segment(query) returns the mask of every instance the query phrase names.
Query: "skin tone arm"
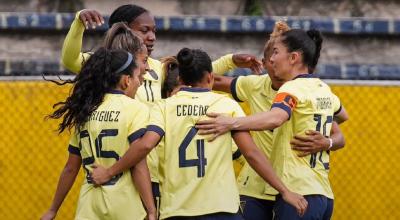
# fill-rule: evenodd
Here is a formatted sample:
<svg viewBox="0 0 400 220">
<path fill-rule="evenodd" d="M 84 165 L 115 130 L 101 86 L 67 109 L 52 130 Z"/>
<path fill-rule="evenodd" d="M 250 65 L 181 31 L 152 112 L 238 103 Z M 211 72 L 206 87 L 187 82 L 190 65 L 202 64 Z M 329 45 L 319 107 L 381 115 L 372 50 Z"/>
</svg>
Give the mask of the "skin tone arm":
<svg viewBox="0 0 400 220">
<path fill-rule="evenodd" d="M 246 159 L 251 167 L 267 182 L 279 192 L 284 200 L 296 208 L 299 215 L 301 216 L 305 213 L 307 206 L 307 202 L 304 197 L 298 194 L 292 192 L 288 190 L 278 177 L 273 170 L 272 166 L 265 156 L 261 151 L 255 144 L 252 139 L 249 132 L 245 131 L 237 131 L 233 133 L 233 138 L 238 146 L 243 155 Z"/>
<path fill-rule="evenodd" d="M 330 144 L 329 139 L 325 137 L 320 133 L 312 130 L 306 131 L 307 136 L 301 135 L 296 135 L 291 143 L 293 149 L 302 152 L 297 155 L 302 157 L 305 156 L 322 151 L 332 150 L 333 151 L 339 150 L 345 146 L 345 141 L 344 136 L 340 129 L 338 124 L 335 122 L 333 122 L 332 125 L 330 137 L 332 140 L 332 147 L 329 149 Z"/>
<path fill-rule="evenodd" d="M 247 68 L 251 69 L 254 73 L 259 74 L 261 74 L 263 70 L 262 62 L 257 59 L 258 58 L 253 55 L 245 54 L 236 54 L 232 55 L 227 55 L 223 56 L 216 60 L 212 63 L 213 68 L 213 72 L 217 75 L 223 75 L 224 73 L 234 69 L 238 67 L 241 68 Z"/>
<path fill-rule="evenodd" d="M 151 182 L 149 170 L 146 161 L 146 159 L 141 160 L 137 165 L 132 168 L 131 169 L 132 178 L 135 185 L 139 192 L 145 208 L 147 212 L 148 216 L 147 220 L 155 220 L 156 218 L 156 208 L 154 203 L 151 185 Z"/>
<path fill-rule="evenodd" d="M 80 156 L 73 154 L 69 154 L 69 157 L 65 166 L 60 176 L 54 198 L 50 208 L 41 218 L 41 220 L 49 220 L 54 219 L 60 207 L 66 196 L 72 187 L 81 166 L 82 160 Z"/>
<path fill-rule="evenodd" d="M 207 116 L 212 119 L 200 121 L 196 124 L 196 128 L 200 129 L 199 133 L 204 135 L 213 134 L 213 137 L 209 140 L 212 141 L 217 137 L 231 130 L 250 130 L 254 131 L 269 130 L 275 129 L 281 125 L 290 118 L 287 112 L 279 108 L 273 108 L 269 111 L 257 113 L 246 117 L 240 117 L 234 118 L 225 116 L 221 114 L 215 113 L 207 113 Z"/>
<path fill-rule="evenodd" d="M 334 120 L 339 124 L 340 124 L 348 120 L 349 118 L 348 114 L 347 113 L 347 112 L 343 106 L 342 105 L 341 111 L 334 115 Z"/>
<path fill-rule="evenodd" d="M 234 78 L 233 77 L 229 77 L 225 76 L 214 75 L 214 79 L 213 90 L 222 91 L 227 93 L 231 93 L 231 91 L 230 87 L 232 82 Z"/>
<path fill-rule="evenodd" d="M 109 168 L 105 168 L 99 165 L 95 165 L 91 175 L 93 180 L 96 184 L 100 185 L 110 180 L 114 176 L 120 173 L 133 167 L 146 157 L 146 156 L 157 144 L 161 138 L 156 132 L 151 131 L 147 131 L 143 137 L 131 143 L 129 148 L 127 152 L 122 156 L 120 160 L 119 160 Z"/>
</svg>

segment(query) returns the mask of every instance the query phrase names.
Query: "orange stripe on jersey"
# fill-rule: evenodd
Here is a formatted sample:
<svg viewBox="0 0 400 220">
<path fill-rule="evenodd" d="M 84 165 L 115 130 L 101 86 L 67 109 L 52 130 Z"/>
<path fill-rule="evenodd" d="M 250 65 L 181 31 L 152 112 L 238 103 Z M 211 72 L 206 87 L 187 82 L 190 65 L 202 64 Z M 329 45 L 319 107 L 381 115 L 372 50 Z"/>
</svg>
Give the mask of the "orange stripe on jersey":
<svg viewBox="0 0 400 220">
<path fill-rule="evenodd" d="M 274 103 L 282 103 L 289 107 L 292 111 L 296 106 L 297 102 L 295 98 L 291 95 L 287 93 L 278 93 L 275 98 L 274 101 Z"/>
<path fill-rule="evenodd" d="M 289 94 L 287 93 L 280 93 L 278 94 L 277 94 L 271 107 L 271 109 L 275 107 L 275 108 L 279 108 L 283 110 L 288 114 L 289 118 L 290 119 L 292 111 L 296 106 L 297 103 L 295 98 Z"/>
</svg>

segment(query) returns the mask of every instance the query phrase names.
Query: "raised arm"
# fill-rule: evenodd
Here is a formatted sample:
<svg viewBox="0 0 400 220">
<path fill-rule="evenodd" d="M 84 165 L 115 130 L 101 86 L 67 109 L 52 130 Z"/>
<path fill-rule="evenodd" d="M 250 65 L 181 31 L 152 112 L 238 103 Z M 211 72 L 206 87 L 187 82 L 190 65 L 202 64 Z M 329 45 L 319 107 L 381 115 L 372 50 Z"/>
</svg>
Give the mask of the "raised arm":
<svg viewBox="0 0 400 220">
<path fill-rule="evenodd" d="M 213 71 L 216 75 L 222 75 L 227 72 L 239 67 L 240 68 L 248 68 L 250 69 L 255 73 L 260 75 L 263 69 L 262 62 L 257 59 L 254 55 L 244 54 L 229 54 L 224 56 L 223 56 L 218 59 L 212 63 Z"/>
<path fill-rule="evenodd" d="M 71 25 L 70 29 L 64 41 L 61 58 L 62 63 L 66 69 L 76 74 L 80 72 L 83 62 L 88 59 L 90 55 L 87 53 L 81 53 L 83 36 L 85 29 L 89 29 L 89 27 L 94 29 L 98 26 L 100 26 L 105 22 L 100 14 L 100 13 L 94 10 L 85 9 L 81 11 L 77 12 L 74 20 Z"/>
<path fill-rule="evenodd" d="M 47 212 L 41 217 L 41 220 L 50 220 L 54 219 L 61 205 L 74 183 L 77 175 L 79 171 L 82 161 L 81 157 L 77 155 L 70 153 L 68 159 L 64 168 L 60 176 L 57 187 L 51 206 Z"/>
<path fill-rule="evenodd" d="M 234 78 L 233 77 L 223 76 L 215 75 L 214 78 L 213 90 L 226 92 L 227 93 L 231 93 L 231 84 Z"/>
<path fill-rule="evenodd" d="M 278 177 L 275 173 L 270 162 L 261 151 L 255 144 L 251 137 L 249 132 L 245 131 L 237 131 L 233 133 L 233 138 L 238 146 L 243 155 L 246 159 L 251 167 L 267 182 L 279 192 L 284 200 L 296 208 L 301 217 L 305 212 L 307 207 L 307 202 L 304 197 L 298 194 L 294 193 L 287 189 L 283 183 Z"/>
</svg>

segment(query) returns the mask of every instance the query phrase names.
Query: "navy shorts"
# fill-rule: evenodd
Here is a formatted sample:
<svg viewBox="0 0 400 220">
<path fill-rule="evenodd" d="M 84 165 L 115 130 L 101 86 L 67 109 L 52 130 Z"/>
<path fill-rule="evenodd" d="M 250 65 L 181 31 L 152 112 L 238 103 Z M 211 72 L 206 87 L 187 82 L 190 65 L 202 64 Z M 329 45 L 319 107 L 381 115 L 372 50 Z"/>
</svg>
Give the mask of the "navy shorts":
<svg viewBox="0 0 400 220">
<path fill-rule="evenodd" d="M 273 218 L 273 210 L 275 202 L 276 201 L 266 200 L 260 199 L 243 195 L 240 196 L 241 209 L 241 213 L 244 219 L 249 220 L 272 220 Z"/>
<path fill-rule="evenodd" d="M 236 213 L 237 214 L 230 213 L 226 213 L 220 212 L 222 213 L 216 213 L 198 216 L 180 216 L 167 218 L 167 220 L 244 220 L 241 216 L 240 214 Z"/>
<path fill-rule="evenodd" d="M 298 216 L 296 209 L 292 206 L 287 203 L 279 196 L 276 201 L 274 209 L 275 216 L 274 220 L 327 220 L 331 219 L 333 211 L 333 207 L 334 203 L 333 200 L 321 195 L 306 195 L 305 198 L 308 202 L 308 207 L 303 217 Z"/>
</svg>

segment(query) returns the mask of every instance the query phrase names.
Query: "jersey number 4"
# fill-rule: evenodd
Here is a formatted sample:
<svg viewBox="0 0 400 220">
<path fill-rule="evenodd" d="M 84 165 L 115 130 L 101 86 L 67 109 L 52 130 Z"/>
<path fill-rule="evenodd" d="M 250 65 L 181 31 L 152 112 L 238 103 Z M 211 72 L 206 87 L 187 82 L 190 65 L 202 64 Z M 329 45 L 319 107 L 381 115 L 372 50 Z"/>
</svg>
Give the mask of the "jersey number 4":
<svg viewBox="0 0 400 220">
<path fill-rule="evenodd" d="M 207 164 L 207 160 L 204 155 L 205 155 L 204 148 L 204 139 L 202 139 L 196 140 L 197 154 L 198 159 L 187 159 L 186 156 L 186 151 L 192 141 L 198 130 L 194 127 L 192 127 L 187 134 L 182 142 L 179 147 L 179 167 L 183 168 L 184 167 L 197 167 L 197 175 L 199 178 L 204 177 L 205 173 L 205 167 Z"/>
<path fill-rule="evenodd" d="M 106 137 L 110 137 L 117 136 L 118 134 L 118 129 L 103 129 L 99 134 L 95 140 L 95 145 L 96 157 L 99 158 L 114 158 L 117 162 L 120 158 L 120 156 L 114 151 L 104 151 L 102 150 L 103 146 L 102 139 Z M 88 141 L 90 150 L 92 152 L 92 156 L 85 158 L 83 158 L 83 167 L 86 171 L 86 178 L 88 183 L 92 184 L 93 182 L 89 174 L 89 171 L 87 167 L 95 162 L 95 159 L 91 144 L 91 142 L 89 134 L 87 130 L 84 130 L 80 132 L 80 139 L 79 146 L 81 150 L 82 148 L 82 139 L 86 138 L 86 137 L 90 140 Z M 121 173 L 111 178 L 111 180 L 104 184 L 102 185 L 114 185 L 119 179 L 122 175 L 122 173 Z"/>
</svg>

